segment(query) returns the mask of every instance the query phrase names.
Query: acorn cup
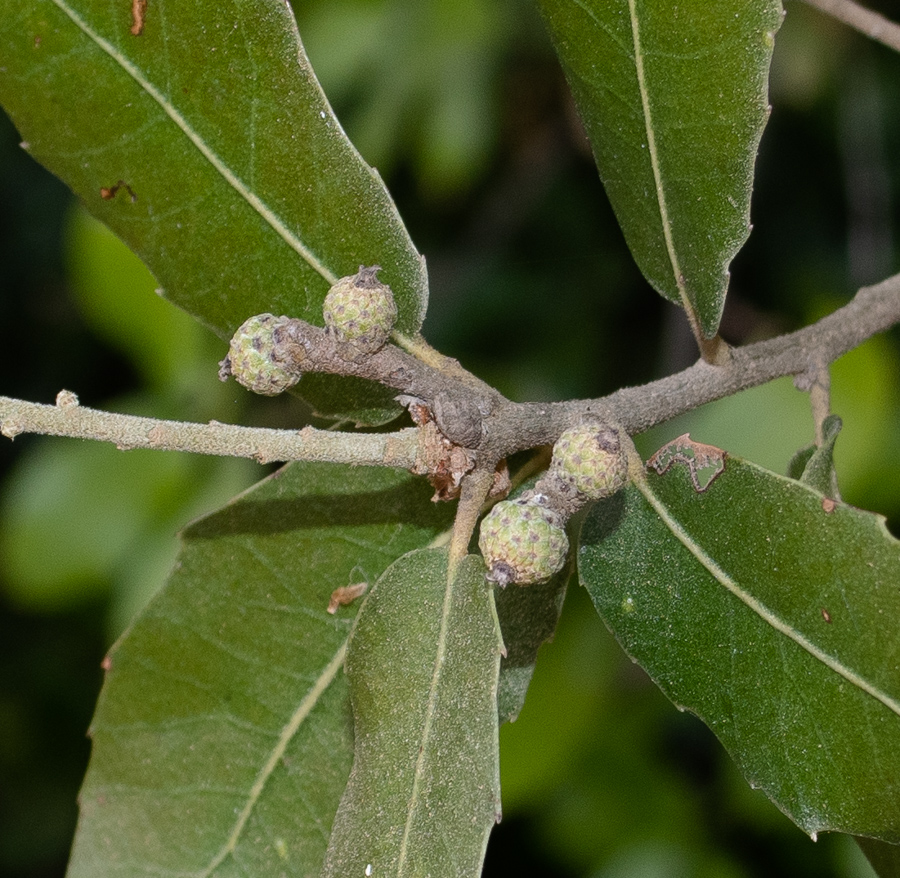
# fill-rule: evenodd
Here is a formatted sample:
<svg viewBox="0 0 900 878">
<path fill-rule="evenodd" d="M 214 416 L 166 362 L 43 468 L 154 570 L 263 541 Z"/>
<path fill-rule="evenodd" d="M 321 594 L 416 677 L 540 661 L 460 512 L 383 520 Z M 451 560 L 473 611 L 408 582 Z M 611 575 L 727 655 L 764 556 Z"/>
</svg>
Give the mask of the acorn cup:
<svg viewBox="0 0 900 878">
<path fill-rule="evenodd" d="M 501 501 L 492 508 L 481 523 L 479 546 L 488 569 L 487 579 L 502 586 L 510 584 L 527 585 L 546 581 L 563 568 L 568 550 L 568 540 L 559 515 L 539 503 L 535 497 L 525 500 Z"/>
<path fill-rule="evenodd" d="M 387 343 L 397 318 L 397 307 L 390 287 L 380 282 L 377 277 L 380 266 L 360 267 L 358 274 L 339 279 L 330 289 L 323 303 L 323 316 L 327 329 L 339 342 L 341 354 L 347 359 L 356 361 L 379 351 Z"/>
<path fill-rule="evenodd" d="M 608 425 L 584 424 L 563 431 L 553 448 L 552 459 L 548 476 L 566 483 L 589 500 L 598 500 L 613 495 L 623 488 L 628 480 L 628 459 L 617 429 Z"/>
<path fill-rule="evenodd" d="M 301 347 L 292 341 L 285 330 L 291 319 L 284 316 L 279 317 L 266 313 L 250 317 L 240 326 L 232 338 L 228 355 L 220 364 L 219 378 L 224 381 L 231 375 L 244 387 L 258 394 L 270 396 L 278 395 L 296 384 L 302 376 L 299 363 L 305 353 Z"/>
</svg>

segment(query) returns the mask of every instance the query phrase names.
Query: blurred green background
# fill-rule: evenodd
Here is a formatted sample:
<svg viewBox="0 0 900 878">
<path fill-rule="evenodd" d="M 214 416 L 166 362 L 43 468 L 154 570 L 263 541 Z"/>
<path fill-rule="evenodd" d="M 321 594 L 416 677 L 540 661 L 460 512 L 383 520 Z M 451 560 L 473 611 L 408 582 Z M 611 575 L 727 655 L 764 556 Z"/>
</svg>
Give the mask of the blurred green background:
<svg viewBox="0 0 900 878">
<path fill-rule="evenodd" d="M 523 0 L 306 0 L 293 4 L 312 62 L 351 139 L 384 176 L 429 266 L 432 294 L 425 335 L 515 400 L 597 396 L 687 366 L 696 356 L 684 316 L 647 288 L 625 247 L 535 8 Z M 22 437 L 0 443 L 0 873 L 3 878 L 62 877 L 76 818 L 75 796 L 90 753 L 85 734 L 101 680 L 99 663 L 109 645 L 163 580 L 177 552 L 177 530 L 266 473 L 253 463 L 134 451 L 67 440 Z M 556 641 L 543 649 L 529 698 L 519 720 L 501 731 L 504 818 L 489 846 L 486 875 L 636 878 L 872 875 L 848 839 L 825 836 L 814 844 L 741 780 L 711 734 L 695 718 L 677 712 L 623 655 L 578 588 L 572 588 Z M 900 58 L 793 1 L 777 42 L 772 81 L 773 114 L 762 143 L 750 241 L 736 260 L 722 333 L 743 343 L 798 327 L 846 302 L 856 288 L 900 269 L 895 233 L 900 206 Z M 88 405 L 155 416 L 275 425 L 301 424 L 308 414 L 295 400 L 257 400 L 215 379 L 222 343 L 154 294 L 154 281 L 143 266 L 77 206 L 67 191 L 21 151 L 12 125 L 0 120 L 0 318 L 5 346 L 0 394 L 49 403 L 64 386 Z M 887 516 L 894 533 L 900 533 L 900 333 L 895 331 L 846 356 L 833 369 L 833 409 L 845 419 L 835 455 L 844 499 Z M 645 454 L 683 431 L 783 473 L 792 452 L 813 439 L 808 400 L 786 380 L 704 408 L 639 440 Z"/>
</svg>

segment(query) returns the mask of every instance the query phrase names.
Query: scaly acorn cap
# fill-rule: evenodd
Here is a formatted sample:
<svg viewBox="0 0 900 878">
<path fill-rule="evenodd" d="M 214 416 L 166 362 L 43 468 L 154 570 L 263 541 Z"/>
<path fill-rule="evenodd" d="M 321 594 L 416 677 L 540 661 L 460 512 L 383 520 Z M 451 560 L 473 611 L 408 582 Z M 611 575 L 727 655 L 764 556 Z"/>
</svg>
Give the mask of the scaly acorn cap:
<svg viewBox="0 0 900 878">
<path fill-rule="evenodd" d="M 377 277 L 380 266 L 360 267 L 358 274 L 339 279 L 330 289 L 323 303 L 323 315 L 325 323 L 331 333 L 341 342 L 344 354 L 350 359 L 357 359 L 377 352 L 387 343 L 397 318 L 397 307 L 390 287 L 380 282 Z"/>
<path fill-rule="evenodd" d="M 290 323 L 290 318 L 283 316 L 279 317 L 266 313 L 251 317 L 240 326 L 232 338 L 228 355 L 220 364 L 219 378 L 225 381 L 230 374 L 242 385 L 255 393 L 271 396 L 277 395 L 295 385 L 302 378 L 298 361 L 305 353 L 299 345 L 292 343 L 287 333 L 280 331 Z"/>
<path fill-rule="evenodd" d="M 509 584 L 526 585 L 545 581 L 562 569 L 568 552 L 568 540 L 559 516 L 533 499 L 526 500 L 501 501 L 494 506 L 481 522 L 479 546 L 488 569 L 487 579 L 504 587 Z"/>
<path fill-rule="evenodd" d="M 565 430 L 554 445 L 549 475 L 569 484 L 590 500 L 598 500 L 612 495 L 624 487 L 628 480 L 628 460 L 618 429 L 608 425 L 585 424 Z"/>
</svg>

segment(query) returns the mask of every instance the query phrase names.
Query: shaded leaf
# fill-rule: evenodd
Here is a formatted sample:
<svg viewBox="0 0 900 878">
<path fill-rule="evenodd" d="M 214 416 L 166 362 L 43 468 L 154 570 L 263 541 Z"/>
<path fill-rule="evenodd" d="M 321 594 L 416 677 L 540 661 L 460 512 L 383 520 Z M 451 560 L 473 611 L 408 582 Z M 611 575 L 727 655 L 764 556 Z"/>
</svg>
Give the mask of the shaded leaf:
<svg viewBox="0 0 900 878">
<path fill-rule="evenodd" d="M 728 266 L 750 233 L 749 212 L 755 156 L 767 115 L 767 83 L 774 38 L 782 16 L 780 0 L 661 3 L 649 0 L 538 0 L 590 138 L 600 174 L 630 248 L 643 274 L 662 295 L 686 308 L 707 338 L 716 334 L 728 285 Z"/>
<path fill-rule="evenodd" d="M 831 499 L 840 499 L 836 472 L 833 458 L 835 442 L 842 428 L 842 420 L 836 415 L 829 415 L 822 424 L 823 442 L 821 446 L 814 443 L 798 451 L 788 464 L 788 476 L 798 480 Z"/>
<path fill-rule="evenodd" d="M 497 692 L 500 643 L 492 592 L 485 582 L 483 561 L 471 555 L 464 559 L 452 583 L 447 580 L 447 551 L 434 549 L 407 554 L 388 569 L 364 601 L 351 639 L 346 662 L 354 714 L 356 742 L 353 769 L 337 815 L 323 876 L 478 876 L 489 833 L 499 815 Z"/>
<path fill-rule="evenodd" d="M 900 547 L 877 516 L 829 501 L 807 487 L 731 457 L 726 470 L 705 493 L 696 493 L 683 466 L 663 476 L 652 475 L 592 510 L 583 530 L 579 555 L 580 575 L 601 615 L 623 645 L 675 703 L 699 715 L 719 737 L 753 786 L 762 788 L 785 813 L 810 834 L 831 829 L 900 842 L 900 650 L 895 621 L 900 615 Z"/>
<path fill-rule="evenodd" d="M 563 606 L 569 580 L 574 572 L 574 564 L 568 564 L 561 572 L 546 582 L 526 587 L 495 588 L 495 604 L 506 653 L 501 659 L 498 687 L 498 714 L 500 724 L 516 720 L 523 706 L 532 677 L 540 648 L 544 643 L 553 639 Z M 510 493 L 509 498 L 514 499 L 534 487 L 540 475 L 536 475 L 523 481 Z M 473 553 L 477 551 L 478 532 L 476 528 L 470 548 Z"/>
<path fill-rule="evenodd" d="M 399 310 L 398 329 L 409 334 L 419 329 L 428 297 L 424 267 L 378 174 L 365 164 L 344 135 L 309 66 L 288 4 L 251 0 L 236 7 L 207 0 L 185 4 L 156 1 L 149 6 L 142 35 L 131 35 L 130 3 L 114 6 L 94 0 L 33 0 L 8 9 L 0 19 L 0 99 L 26 141 L 28 150 L 74 190 L 91 212 L 106 223 L 147 263 L 169 298 L 227 339 L 246 316 L 267 311 L 321 322 L 321 303 L 334 278 L 355 273 L 361 263 L 383 265 L 382 279 L 393 287 Z M 370 384 L 355 407 L 389 403 L 390 395 Z"/>
<path fill-rule="evenodd" d="M 338 586 L 376 578 L 397 556 L 430 542 L 448 522 L 448 510 L 429 503 L 429 487 L 405 473 L 322 464 L 292 464 L 184 532 L 184 548 L 168 584 L 109 655 L 107 675 L 92 728 L 93 754 L 81 798 L 81 814 L 69 878 L 142 874 L 251 875 L 316 874 L 322 863 L 332 821 L 352 763 L 352 729 L 348 693 L 341 667 L 356 606 L 340 608 L 334 617 L 326 611 L 330 594 Z"/>
<path fill-rule="evenodd" d="M 507 654 L 501 659 L 498 694 L 498 714 L 500 724 L 515 721 L 522 708 L 532 676 L 540 647 L 553 638 L 565 598 L 567 584 L 573 570 L 568 565 L 564 571 L 546 582 L 526 587 L 511 587 L 496 590 L 495 596 L 498 618 Z"/>
</svg>

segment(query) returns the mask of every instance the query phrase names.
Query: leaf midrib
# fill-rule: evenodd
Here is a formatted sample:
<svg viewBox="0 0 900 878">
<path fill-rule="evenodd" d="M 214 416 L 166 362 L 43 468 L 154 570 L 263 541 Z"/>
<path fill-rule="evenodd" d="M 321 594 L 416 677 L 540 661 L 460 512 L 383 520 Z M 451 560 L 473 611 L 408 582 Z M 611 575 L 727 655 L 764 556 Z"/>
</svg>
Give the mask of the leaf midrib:
<svg viewBox="0 0 900 878">
<path fill-rule="evenodd" d="M 885 693 L 817 646 L 742 587 L 725 572 L 700 546 L 670 512 L 653 491 L 645 477 L 634 479 L 638 489 L 669 530 L 716 580 L 770 626 L 791 640 L 820 662 L 854 686 L 874 698 L 900 717 L 900 702 Z"/>
<path fill-rule="evenodd" d="M 144 76 L 140 69 L 107 40 L 98 33 L 63 0 L 53 0 L 54 4 L 96 45 L 121 67 L 163 111 L 225 180 L 301 258 L 331 286 L 338 278 L 322 262 L 290 229 L 287 225 L 215 152 L 160 90 Z"/>
<path fill-rule="evenodd" d="M 664 241 L 672 270 L 675 284 L 684 309 L 692 318 L 693 323 L 696 319 L 692 304 L 688 298 L 683 275 L 675 247 L 660 165 L 659 157 L 651 111 L 649 94 L 644 67 L 644 61 L 637 10 L 637 0 L 628 0 L 636 76 L 641 102 L 647 140 L 647 145 L 656 192 Z"/>
<path fill-rule="evenodd" d="M 454 584 L 457 576 L 447 576 L 435 657 L 420 745 L 413 776 L 413 783 L 407 810 L 407 817 L 398 853 L 397 875 L 402 877 L 409 848 L 409 842 L 416 811 L 419 805 L 420 785 L 425 773 L 425 766 L 437 701 L 437 695 L 446 654 L 450 614 L 451 610 Z"/>
<path fill-rule="evenodd" d="M 209 878 L 223 861 L 235 850 L 245 827 L 269 779 L 279 763 L 292 739 L 344 664 L 349 638 L 345 638 L 328 664 L 323 669 L 313 686 L 308 690 L 295 711 L 283 728 L 269 758 L 258 774 L 250 790 L 244 807 L 239 814 L 232 831 L 226 841 L 203 871 L 197 874 L 197 878 Z"/>
</svg>

